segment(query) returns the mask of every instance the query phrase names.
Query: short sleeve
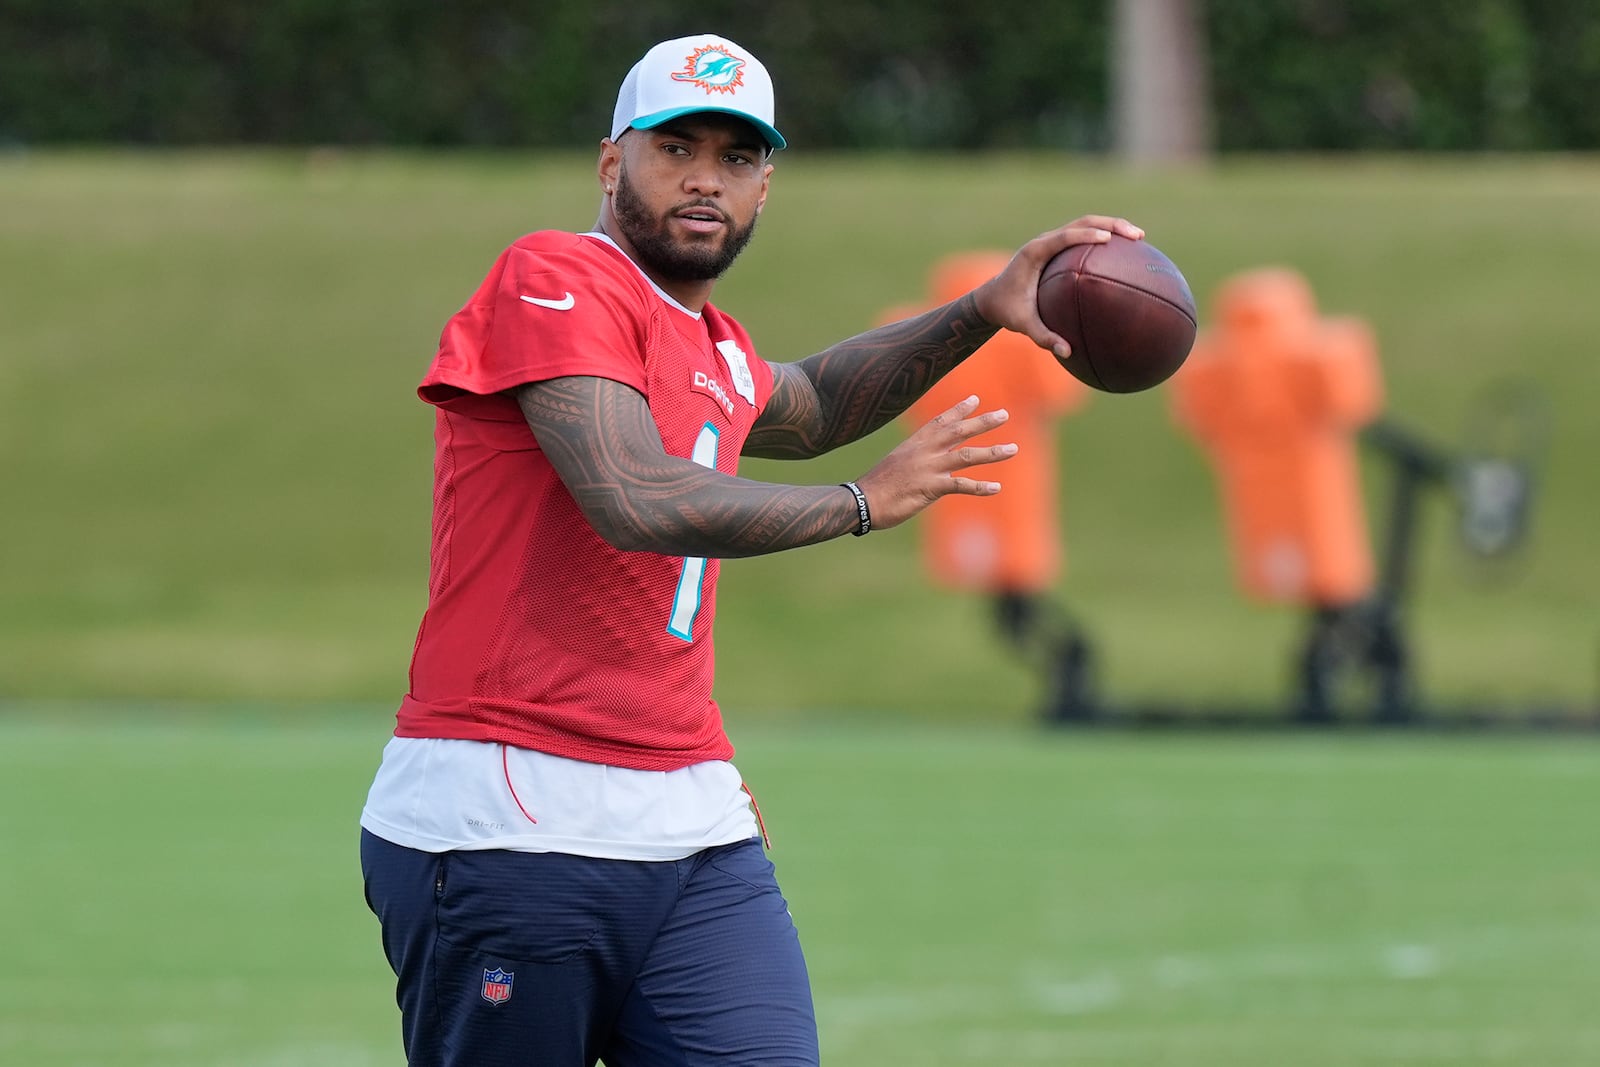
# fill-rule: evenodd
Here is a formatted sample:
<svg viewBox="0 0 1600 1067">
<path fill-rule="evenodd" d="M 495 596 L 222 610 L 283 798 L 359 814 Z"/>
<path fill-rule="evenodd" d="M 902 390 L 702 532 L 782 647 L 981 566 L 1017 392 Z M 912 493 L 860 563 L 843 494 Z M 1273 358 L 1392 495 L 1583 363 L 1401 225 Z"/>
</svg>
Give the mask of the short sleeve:
<svg viewBox="0 0 1600 1067">
<path fill-rule="evenodd" d="M 574 234 L 531 234 L 502 253 L 471 300 L 445 325 L 437 354 L 418 391 L 424 401 L 443 405 L 466 394 L 491 395 L 531 382 L 578 375 L 610 378 L 645 391 L 644 347 L 649 313 L 636 282 L 609 261 L 610 251 Z"/>
</svg>

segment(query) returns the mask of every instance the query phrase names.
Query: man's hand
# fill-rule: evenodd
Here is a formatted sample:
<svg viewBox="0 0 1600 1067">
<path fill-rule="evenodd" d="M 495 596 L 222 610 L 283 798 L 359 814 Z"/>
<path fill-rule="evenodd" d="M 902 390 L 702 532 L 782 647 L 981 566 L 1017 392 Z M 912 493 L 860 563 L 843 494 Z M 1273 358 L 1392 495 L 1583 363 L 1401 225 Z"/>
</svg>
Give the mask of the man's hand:
<svg viewBox="0 0 1600 1067">
<path fill-rule="evenodd" d="M 978 311 L 990 324 L 1022 334 L 1063 360 L 1070 354 L 1070 347 L 1064 338 L 1048 329 L 1040 319 L 1037 310 L 1038 281 L 1044 266 L 1058 253 L 1074 245 L 1106 242 L 1112 234 L 1136 240 L 1144 238 L 1143 230 L 1123 218 L 1097 215 L 1086 215 L 1058 229 L 1047 232 L 1023 245 L 1015 254 L 1003 272 L 973 291 Z"/>
<path fill-rule="evenodd" d="M 861 478 L 857 483 L 866 497 L 874 530 L 891 528 L 914 516 L 940 497 L 951 494 L 987 496 L 1000 492 L 1000 483 L 963 477 L 955 473 L 965 468 L 1005 461 L 1017 453 L 1017 445 L 1009 443 L 984 446 L 967 445 L 968 440 L 1003 424 L 1010 417 L 1004 409 L 973 415 L 979 405 L 979 397 L 971 396 L 935 417 L 906 439 Z"/>
</svg>

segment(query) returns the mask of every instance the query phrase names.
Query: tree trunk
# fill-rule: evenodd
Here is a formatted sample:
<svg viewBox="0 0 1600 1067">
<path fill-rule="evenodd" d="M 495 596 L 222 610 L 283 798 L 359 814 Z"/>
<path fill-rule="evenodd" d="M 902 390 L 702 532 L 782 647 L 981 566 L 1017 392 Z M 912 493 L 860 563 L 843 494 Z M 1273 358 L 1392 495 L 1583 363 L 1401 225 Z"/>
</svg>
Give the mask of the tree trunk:
<svg viewBox="0 0 1600 1067">
<path fill-rule="evenodd" d="M 1198 161 L 1210 156 L 1211 130 L 1207 52 L 1201 15 L 1203 0 L 1114 0 L 1112 57 L 1114 140 L 1118 157 L 1136 166 L 1157 166 Z"/>
</svg>

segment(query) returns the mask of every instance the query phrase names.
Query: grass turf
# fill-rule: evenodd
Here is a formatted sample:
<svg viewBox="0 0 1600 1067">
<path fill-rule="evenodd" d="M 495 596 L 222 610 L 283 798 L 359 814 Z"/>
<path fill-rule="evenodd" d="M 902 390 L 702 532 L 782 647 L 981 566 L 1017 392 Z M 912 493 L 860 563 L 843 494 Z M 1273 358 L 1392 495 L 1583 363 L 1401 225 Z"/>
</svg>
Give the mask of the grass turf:
<svg viewBox="0 0 1600 1067">
<path fill-rule="evenodd" d="M 826 1062 L 835 1067 L 1001 1063 L 1345 1067 L 1398 1064 L 1581 1066 L 1600 1060 L 1593 992 L 1600 980 L 1600 834 L 1594 821 L 1600 749 L 1552 738 L 1041 734 L 1014 726 L 865 725 L 838 720 L 742 725 L 733 721 L 740 761 L 774 832 L 776 862 L 810 957 Z M 374 920 L 363 909 L 355 853 L 355 818 L 390 721 L 387 707 L 11 705 L 0 719 L 0 899 L 0 1062 L 43 1067 L 318 1067 L 397 1063 L 399 1034 Z"/>
<path fill-rule="evenodd" d="M 505 243 L 527 229 L 589 226 L 598 200 L 588 155 L 416 156 L 321 153 L 17 153 L 0 159 L 0 347 L 0 444 L 8 456 L 7 550 L 0 558 L 0 696 L 391 701 L 399 695 L 425 587 L 431 421 L 412 393 L 440 329 Z M 825 157 L 784 154 L 758 238 L 717 292 L 773 359 L 794 359 L 870 324 L 883 307 L 917 297 L 934 256 L 975 245 L 1010 246 L 1085 209 L 1130 215 L 1185 269 L 1202 302 L 1230 272 L 1286 261 L 1308 273 L 1327 311 L 1368 316 L 1379 336 L 1393 413 L 1440 443 L 1454 444 L 1475 397 L 1507 374 L 1531 377 L 1550 394 L 1556 419 L 1528 558 L 1487 582 L 1453 550 L 1444 498 L 1425 500 L 1411 627 L 1423 690 L 1445 702 L 1594 704 L 1600 569 L 1593 566 L 1592 457 L 1600 453 L 1591 252 L 1600 242 L 1600 164 L 1584 159 L 1228 160 L 1211 170 L 1142 176 L 1063 156 Z M 1300 614 L 1245 604 L 1233 590 L 1210 471 L 1170 422 L 1160 390 L 1136 397 L 1101 397 L 1062 426 L 1064 532 L 1070 568 L 1058 591 L 1092 628 L 1112 699 L 1271 705 L 1282 698 Z M 731 708 L 768 715 L 817 707 L 1019 720 L 1032 709 L 1032 680 L 1001 648 L 982 606 L 925 585 L 912 527 L 727 567 L 719 629 L 720 694 Z M 751 476 L 828 483 L 858 474 L 896 439 L 894 429 L 812 465 L 748 464 Z M 1369 463 L 1372 526 L 1382 532 L 1386 474 Z"/>
</svg>

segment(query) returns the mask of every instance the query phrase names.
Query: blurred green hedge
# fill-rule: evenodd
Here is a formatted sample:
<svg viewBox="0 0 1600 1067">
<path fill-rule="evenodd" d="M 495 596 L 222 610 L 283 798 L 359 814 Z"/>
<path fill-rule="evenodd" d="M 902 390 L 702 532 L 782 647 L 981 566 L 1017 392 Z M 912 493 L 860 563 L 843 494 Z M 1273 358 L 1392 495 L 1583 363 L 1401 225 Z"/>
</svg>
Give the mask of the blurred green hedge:
<svg viewBox="0 0 1600 1067">
<path fill-rule="evenodd" d="M 477 0 L 5 0 L 0 15 L 0 143 L 37 143 L 589 146 L 607 129 L 616 85 L 634 59 L 656 39 L 714 28 L 758 52 L 780 81 L 780 121 L 793 143 L 807 148 L 1048 147 L 1095 152 L 1109 143 L 1107 50 L 1111 0 L 930 5 L 918 0 L 745 3 L 703 0 L 691 12 L 664 0 L 548 0 L 523 4 Z M 1600 3 L 1575 0 L 1197 0 L 1209 40 L 1216 143 L 1223 150 L 1581 150 L 1600 146 Z"/>
</svg>

